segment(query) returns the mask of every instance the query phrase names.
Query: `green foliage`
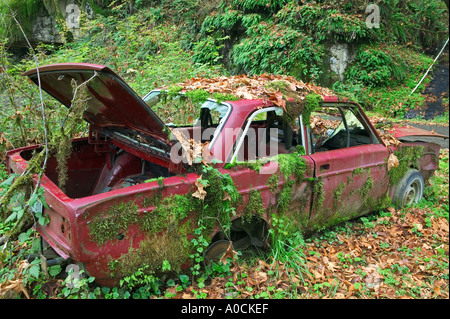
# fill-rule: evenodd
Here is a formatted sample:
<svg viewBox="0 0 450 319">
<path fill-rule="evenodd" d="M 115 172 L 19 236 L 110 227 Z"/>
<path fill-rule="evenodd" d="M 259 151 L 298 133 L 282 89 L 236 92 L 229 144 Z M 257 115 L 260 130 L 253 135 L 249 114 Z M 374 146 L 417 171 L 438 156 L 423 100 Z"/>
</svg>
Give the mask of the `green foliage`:
<svg viewBox="0 0 450 319">
<path fill-rule="evenodd" d="M 288 154 L 279 154 L 278 157 L 279 169 L 281 174 L 282 174 L 286 181 L 289 179 L 289 176 L 293 175 L 296 181 L 301 182 L 304 178 L 304 174 L 306 169 L 306 165 L 303 160 L 300 156 L 303 155 L 301 151 Z"/>
<path fill-rule="evenodd" d="M 322 98 L 320 95 L 313 93 L 309 93 L 305 98 L 305 105 L 304 110 L 302 114 L 303 120 L 304 118 L 306 122 L 310 117 L 312 112 L 319 109 L 320 103 L 321 101 L 322 103 Z"/>
<path fill-rule="evenodd" d="M 289 74 L 308 81 L 326 80 L 320 76 L 325 72 L 331 72 L 323 67 L 327 57 L 324 49 L 334 43 L 346 43 L 361 47 L 354 62 L 347 68 L 346 83 L 337 82 L 336 87 L 339 92 L 361 100 L 371 108 L 375 104 L 380 110 L 394 110 L 386 104 L 393 100 L 398 106 L 394 111 L 397 116 L 397 108 L 407 110 L 421 104 L 424 100 L 418 95 L 410 96 L 397 88 L 404 85 L 411 87 L 411 82 L 416 81 L 418 71 L 414 70 L 417 65 L 395 47 L 397 44 L 408 45 L 408 54 L 417 54 L 419 47 L 434 47 L 445 36 L 447 23 L 439 17 L 445 16 L 446 9 L 442 1 L 434 0 L 422 6 L 413 0 L 404 1 L 392 0 L 379 4 L 381 15 L 381 27 L 369 29 L 366 25 L 364 17 L 367 2 L 346 0 L 331 4 L 327 2 L 305 1 L 301 3 L 294 1 L 269 1 L 248 0 L 244 1 L 222 1 L 216 10 L 205 18 L 197 38 L 199 45 L 194 48 L 196 58 L 200 61 L 215 64 L 225 64 L 229 70 L 251 74 L 272 73 Z M 365 90 L 373 87 L 386 88 L 372 100 Z M 427 67 L 426 61 L 421 62 L 422 69 Z M 390 94 L 394 95 L 385 99 L 382 95 Z"/>
<path fill-rule="evenodd" d="M 433 60 L 425 55 L 410 48 L 394 45 L 392 46 L 380 46 L 376 48 L 372 46 L 362 46 L 358 52 L 358 56 L 364 57 L 360 60 L 357 58 L 347 69 L 346 74 L 346 82 L 337 82 L 331 87 L 334 91 L 343 96 L 360 103 L 367 110 L 373 110 L 381 114 L 391 116 L 401 116 L 410 109 L 415 109 L 423 104 L 425 99 L 421 92 L 429 81 L 427 77 L 413 95 L 412 91 L 422 77 L 424 73 Z"/>
<path fill-rule="evenodd" d="M 262 198 L 260 192 L 257 190 L 251 190 L 248 195 L 248 201 L 241 216 L 244 223 L 250 223 L 255 217 L 258 218 L 262 218 L 265 211 L 265 207 L 264 207 Z"/>
<path fill-rule="evenodd" d="M 220 172 L 216 168 L 212 167 L 203 166 L 202 171 L 202 179 L 205 185 L 209 185 L 205 189 L 207 194 L 204 200 L 198 203 L 197 211 L 201 212 L 201 216 L 206 233 L 203 234 L 211 234 L 213 227 L 218 225 L 226 235 L 229 235 L 231 224 L 231 219 L 236 213 L 235 211 L 237 204 L 241 202 L 241 196 L 236 187 L 233 180 L 229 174 L 224 174 Z M 230 198 L 225 200 L 224 198 Z"/>
<path fill-rule="evenodd" d="M 394 71 L 393 68 L 394 62 L 392 58 L 382 50 L 372 47 L 363 46 L 358 50 L 357 57 L 357 62 L 348 71 L 347 76 L 348 80 L 358 81 L 369 87 L 385 85 L 392 80 Z"/>
<path fill-rule="evenodd" d="M 187 217 L 188 213 L 194 209 L 194 205 L 192 201 L 188 196 L 174 195 L 162 198 L 159 194 L 150 199 L 150 201 L 144 200 L 143 202 L 144 206 L 154 206 L 153 212 L 146 212 L 140 221 L 140 226 L 142 230 L 152 233 L 157 233 L 167 228 L 171 225 L 177 225 L 178 222 Z"/>
<path fill-rule="evenodd" d="M 74 277 L 74 270 L 72 267 L 63 283 L 63 287 L 59 297 L 67 299 L 96 299 L 100 294 L 100 288 L 91 289 L 90 285 L 96 279 L 90 276 L 86 276 L 83 270 L 80 270 L 78 274 Z"/>
<path fill-rule="evenodd" d="M 210 97 L 210 93 L 204 90 L 200 89 L 196 89 L 196 90 L 187 91 L 185 95 L 186 95 L 187 98 L 190 98 L 193 104 L 196 105 L 202 104 L 204 102 Z"/>
<path fill-rule="evenodd" d="M 289 2 L 289 0 L 232 0 L 231 3 L 234 6 L 241 9 L 246 10 L 252 11 L 258 9 L 264 11 L 273 12 L 280 8 L 282 6 Z"/>
<path fill-rule="evenodd" d="M 268 230 L 271 241 L 270 259 L 272 260 L 272 266 L 273 268 L 277 261 L 281 261 L 285 265 L 289 275 L 298 275 L 304 285 L 304 275 L 311 275 L 308 269 L 305 255 L 302 248 L 305 246 L 305 241 L 301 232 L 295 232 L 293 233 L 288 230 L 291 228 L 289 221 L 272 215 L 272 228 Z"/>
<path fill-rule="evenodd" d="M 277 209 L 280 214 L 284 214 L 287 210 L 292 199 L 293 192 L 294 181 L 285 181 L 283 186 L 279 194 L 279 197 L 277 205 Z"/>
<path fill-rule="evenodd" d="M 207 36 L 207 37 L 200 39 L 200 41 L 195 44 L 193 49 L 194 53 L 192 57 L 192 60 L 197 63 L 202 63 L 214 65 L 215 64 L 219 64 L 222 57 L 220 54 L 220 50 L 224 44 L 225 37 L 217 38 L 211 36 Z"/>
<path fill-rule="evenodd" d="M 209 244 L 209 240 L 206 239 L 203 234 L 205 233 L 206 228 L 203 224 L 203 221 L 200 219 L 198 222 L 198 227 L 194 231 L 194 238 L 190 241 L 193 248 L 193 253 L 189 256 L 192 262 L 191 271 L 192 275 L 196 276 L 200 275 L 200 272 L 202 265 L 204 253 Z"/>
<path fill-rule="evenodd" d="M 42 2 L 38 0 L 29 0 L 25 1 L 15 0 L 6 0 L 7 7 L 2 3 L 0 7 L 0 38 L 5 39 L 9 39 L 10 42 L 14 42 L 22 39 L 23 35 L 19 27 L 12 17 L 11 9 L 15 17 L 21 25 L 25 32 L 29 34 L 32 26 L 32 17 L 36 16 L 39 11 L 45 9 L 45 8 Z"/>
<path fill-rule="evenodd" d="M 373 188 L 374 187 L 373 180 L 370 175 L 370 170 L 367 170 L 367 176 L 366 180 L 362 186 L 360 190 L 360 195 L 363 200 L 366 199 L 366 198 L 368 194 Z"/>
<path fill-rule="evenodd" d="M 277 20 L 287 26 L 294 26 L 299 29 L 310 35 L 316 40 L 322 42 L 344 42 L 348 43 L 360 41 L 369 35 L 369 30 L 366 26 L 364 20 L 360 16 L 355 14 L 359 8 L 352 7 L 352 10 L 346 10 L 343 4 L 332 5 L 328 3 L 307 3 L 300 5 L 293 1 L 291 1 L 278 11 L 276 15 Z"/>
<path fill-rule="evenodd" d="M 152 274 L 147 272 L 148 265 L 144 265 L 137 270 L 133 273 L 121 279 L 119 285 L 126 291 L 132 291 L 132 295 L 130 296 L 134 299 L 149 299 L 153 295 L 161 293 L 160 288 L 162 284 L 159 278 L 156 277 Z M 128 295 L 124 295 L 124 298 L 129 297 L 129 292 Z"/>
<path fill-rule="evenodd" d="M 266 72 L 276 74 L 287 74 L 307 79 L 317 78 L 320 74 L 320 65 L 323 49 L 321 45 L 317 44 L 307 35 L 295 29 L 272 23 L 261 22 L 260 24 L 248 28 L 246 33 L 249 35 L 233 47 L 232 54 L 232 63 L 249 74 L 260 74 Z"/>
<path fill-rule="evenodd" d="M 58 48 L 52 45 L 39 45 L 34 52 L 42 65 L 63 62 L 85 62 L 105 64 L 118 73 L 141 95 L 154 88 L 198 76 L 227 75 L 221 64 L 236 72 L 243 71 L 253 74 L 266 72 L 290 74 L 306 80 L 317 80 L 323 71 L 324 48 L 331 43 L 363 44 L 346 75 L 347 83 L 336 83 L 337 90 L 390 115 L 420 105 L 424 99 L 418 94 L 408 95 L 432 60 L 420 52 L 421 47 L 434 47 L 447 30 L 445 21 L 439 17 L 447 15 L 442 1 L 419 2 L 391 0 L 381 3 L 381 29 L 366 29 L 362 15 L 366 2 L 345 0 L 334 3 L 310 1 L 270 0 L 221 1 L 218 6 L 196 0 L 137 1 L 133 8 L 142 10 L 130 16 L 127 1 L 115 1 L 116 6 L 106 9 L 107 1 L 89 1 L 97 13 L 114 13 L 108 16 L 97 15 L 96 19 L 83 23 L 81 39 Z M 81 277 L 71 289 L 65 282 L 59 298 L 147 298 L 161 293 L 164 281 L 174 285 L 176 280 L 185 289 L 191 282 L 186 274 L 169 282 L 157 277 L 154 269 L 167 273 L 178 269 L 180 261 L 169 254 L 157 259 L 147 259 L 155 263 L 147 266 L 139 256 L 152 257 L 160 246 L 192 258 L 191 275 L 202 276 L 201 263 L 211 230 L 219 225 L 226 234 L 240 198 L 232 179 L 212 168 L 203 168 L 203 178 L 208 196 L 203 201 L 187 196 L 175 196 L 161 199 L 152 212 L 139 217 L 134 203 L 118 204 L 105 211 L 104 222 L 94 220 L 92 231 L 99 244 L 115 239 L 120 231 L 135 223 L 152 234 L 163 230 L 165 225 L 182 220 L 192 210 L 204 218 L 188 242 L 186 234 L 192 230 L 191 224 L 181 225 L 181 234 L 163 233 L 164 241 L 155 244 L 154 236 L 123 259 L 125 275 L 120 288 L 91 289 L 92 277 Z M 11 65 L 11 56 L 5 52 L 5 39 L 0 46 L 0 91 L 11 107 L 0 106 L 0 151 L 43 141 L 42 116 L 39 111 L 36 87 L 27 85 L 20 73 L 35 66 L 29 58 Z M 7 201 L 1 205 L 8 211 L 0 220 L 0 234 L 12 234 L 15 226 L 26 217 L 34 218 L 43 225 L 49 221 L 40 211 L 40 206 L 46 206 L 41 188 L 30 199 L 29 175 L 20 180 L 16 185 L 29 187 L 25 190 L 12 189 L 14 176 L 9 180 L 4 165 L 0 165 L 0 196 Z M 274 260 L 281 260 L 290 269 L 298 269 L 301 275 L 307 271 L 302 250 L 303 239 L 300 233 L 292 233 L 292 221 L 286 216 L 273 216 L 272 243 Z M 31 229 L 17 234 L 17 243 L 8 242 L 0 254 L 0 277 L 1 282 L 13 279 L 19 271 L 13 267 L 32 253 L 39 252 L 39 239 Z M 65 116 L 74 115 L 44 94 L 50 140 L 54 147 L 67 144 L 67 137 L 83 132 L 84 126 L 71 122 L 61 131 Z M 277 192 L 278 177 L 301 179 L 305 169 L 298 157 L 281 156 L 278 160 L 281 174 L 273 176 L 268 183 L 273 193 Z M 44 1 L 45 8 L 37 1 L 8 1 L 27 33 L 33 21 L 29 18 L 41 9 L 50 10 L 53 0 Z M 39 260 L 35 258 L 25 270 L 24 285 L 33 284 L 35 296 L 44 297 L 41 285 L 49 279 L 42 271 Z M 0 7 L 0 35 L 15 42 L 21 35 L 5 7 Z M 281 211 L 287 210 L 294 181 L 279 190 Z M 249 201 L 255 209 L 247 209 L 258 215 L 263 211 L 261 195 L 254 189 Z M 448 219 L 448 201 L 424 221 L 430 225 L 432 216 L 443 216 Z M 313 191 L 319 205 L 323 199 L 322 182 L 318 180 Z M 394 265 L 385 272 L 385 281 L 390 281 L 390 273 L 407 271 L 400 266 Z M 237 97 L 218 94 L 211 95 L 220 103 Z M 306 105 L 315 106 L 318 98 L 308 94 Z M 50 277 L 60 274 L 61 266 L 48 269 Z M 373 185 L 369 177 L 360 194 L 365 194 Z M 195 92 L 193 98 L 199 101 L 208 97 L 204 92 Z M 169 87 L 168 95 L 179 93 L 180 87 Z M 258 171 L 263 162 L 245 164 Z M 391 182 L 403 175 L 392 171 Z M 343 184 L 332 194 L 338 199 Z M 312 288 L 318 292 L 323 287 L 318 284 Z M 32 214 L 23 208 L 28 203 Z M 341 261 L 350 262 L 344 254 Z M 418 154 L 405 154 L 410 159 Z M 36 169 L 41 164 L 36 157 Z M 228 270 L 222 266 L 220 273 Z"/>
<path fill-rule="evenodd" d="M 383 38 L 379 40 L 389 43 L 407 44 L 412 43 L 415 45 L 426 47 L 431 47 L 439 42 L 445 34 L 445 30 L 448 26 L 447 22 L 440 17 L 448 16 L 448 12 L 444 2 L 436 0 L 424 2 L 424 3 L 412 0 L 401 1 L 399 0 L 388 0 L 380 4 L 380 20 L 384 22 L 382 24 L 378 34 Z"/>
<path fill-rule="evenodd" d="M 216 92 L 212 94 L 212 98 L 215 99 L 218 104 L 219 104 L 226 101 L 235 101 L 240 99 L 240 98 L 232 94 L 228 93 L 222 93 Z"/>
</svg>

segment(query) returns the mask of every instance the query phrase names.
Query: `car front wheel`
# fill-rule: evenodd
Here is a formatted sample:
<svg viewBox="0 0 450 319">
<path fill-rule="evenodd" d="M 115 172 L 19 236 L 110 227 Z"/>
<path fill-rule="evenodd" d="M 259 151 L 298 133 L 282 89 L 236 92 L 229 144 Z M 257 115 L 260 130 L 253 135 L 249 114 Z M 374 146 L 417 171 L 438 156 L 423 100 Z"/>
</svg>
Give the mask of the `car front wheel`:
<svg viewBox="0 0 450 319">
<path fill-rule="evenodd" d="M 399 208 L 409 206 L 418 202 L 422 199 L 424 187 L 424 180 L 422 174 L 418 170 L 414 169 L 410 169 L 400 181 L 397 185 L 393 200 L 396 207 Z"/>
</svg>

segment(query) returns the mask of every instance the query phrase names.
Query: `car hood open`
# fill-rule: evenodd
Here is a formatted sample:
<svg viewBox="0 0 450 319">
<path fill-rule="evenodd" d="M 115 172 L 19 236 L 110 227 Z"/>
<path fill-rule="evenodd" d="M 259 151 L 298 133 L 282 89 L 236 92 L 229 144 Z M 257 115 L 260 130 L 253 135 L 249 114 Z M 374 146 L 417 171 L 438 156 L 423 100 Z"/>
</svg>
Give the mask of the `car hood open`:
<svg viewBox="0 0 450 319">
<path fill-rule="evenodd" d="M 394 135 L 397 138 L 412 136 L 435 137 L 441 137 L 439 138 L 449 139 L 449 137 L 441 134 L 436 133 L 433 131 L 429 131 L 422 129 L 409 126 L 405 126 L 401 127 L 397 125 L 394 125 L 392 129 L 388 130 L 387 131 Z"/>
<path fill-rule="evenodd" d="M 27 76 L 39 86 L 38 73 L 42 89 L 67 107 L 71 107 L 74 96 L 74 87 L 86 82 L 88 98 L 86 102 L 87 106 L 84 116 L 87 121 L 99 127 L 116 128 L 129 128 L 149 135 L 168 144 L 168 130 L 163 122 L 125 82 L 109 68 L 101 65 L 77 63 L 65 63 L 44 66 L 25 72 L 23 76 Z"/>
</svg>

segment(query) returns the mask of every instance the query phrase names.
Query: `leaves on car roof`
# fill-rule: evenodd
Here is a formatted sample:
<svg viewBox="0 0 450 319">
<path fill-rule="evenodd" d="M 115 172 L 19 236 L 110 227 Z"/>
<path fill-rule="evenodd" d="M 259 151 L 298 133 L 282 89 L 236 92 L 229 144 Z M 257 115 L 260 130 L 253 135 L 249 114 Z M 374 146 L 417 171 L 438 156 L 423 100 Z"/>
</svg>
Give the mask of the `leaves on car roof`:
<svg viewBox="0 0 450 319">
<path fill-rule="evenodd" d="M 308 93 L 314 93 L 323 96 L 336 96 L 330 89 L 301 81 L 292 76 L 265 74 L 252 76 L 242 75 L 238 75 L 226 77 L 206 78 L 192 78 L 184 82 L 175 85 L 181 87 L 186 91 L 199 90 L 199 89 L 207 91 L 212 94 L 215 93 L 232 94 L 241 99 L 261 99 L 272 102 L 275 105 L 284 107 L 287 99 L 297 96 L 302 101 Z M 283 90 L 275 85 L 269 85 L 277 82 L 282 84 Z"/>
</svg>

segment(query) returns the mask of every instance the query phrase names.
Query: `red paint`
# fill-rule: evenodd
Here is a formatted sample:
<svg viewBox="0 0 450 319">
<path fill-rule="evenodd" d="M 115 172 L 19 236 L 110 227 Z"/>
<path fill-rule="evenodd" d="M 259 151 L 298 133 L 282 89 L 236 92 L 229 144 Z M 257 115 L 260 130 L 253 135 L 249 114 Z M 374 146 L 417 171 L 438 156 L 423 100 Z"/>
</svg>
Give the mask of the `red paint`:
<svg viewBox="0 0 450 319">
<path fill-rule="evenodd" d="M 402 127 L 397 126 L 399 125 L 394 125 L 393 129 L 387 131 L 391 133 L 397 138 L 405 137 L 410 136 L 417 136 L 434 137 L 438 137 L 446 139 L 450 138 L 449 137 L 433 132 L 428 131 L 423 129 L 416 128 L 408 126 Z"/>
<path fill-rule="evenodd" d="M 167 136 L 163 130 L 165 126 L 159 118 L 126 83 L 111 70 L 107 67 L 98 65 L 68 63 L 45 66 L 25 72 L 24 75 L 28 76 L 33 81 L 38 84 L 37 74 L 39 73 L 42 89 L 44 90 L 67 107 L 71 107 L 74 94 L 74 90 L 72 86 L 72 81 L 75 80 L 78 86 L 85 82 L 89 93 L 89 99 L 87 102 L 88 109 L 85 113 L 85 117 L 87 121 L 99 127 L 121 127 L 128 128 L 154 136 L 164 142 L 166 142 Z"/>
</svg>

